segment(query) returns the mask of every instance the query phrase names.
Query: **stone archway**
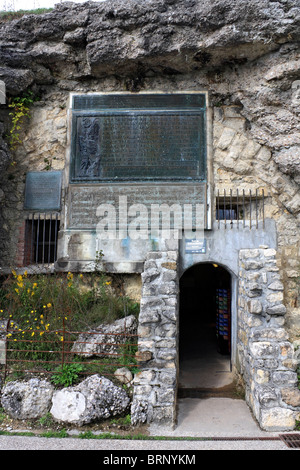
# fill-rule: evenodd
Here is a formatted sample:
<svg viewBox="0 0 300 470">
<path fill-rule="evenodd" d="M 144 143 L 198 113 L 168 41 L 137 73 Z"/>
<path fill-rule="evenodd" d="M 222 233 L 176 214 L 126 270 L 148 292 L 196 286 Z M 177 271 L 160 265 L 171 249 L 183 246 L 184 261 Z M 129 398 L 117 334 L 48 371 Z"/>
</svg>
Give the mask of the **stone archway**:
<svg viewBox="0 0 300 470">
<path fill-rule="evenodd" d="M 276 261 L 276 250 L 265 248 L 243 249 L 239 251 L 239 271 L 237 283 L 236 353 L 234 364 L 244 381 L 246 392 L 246 400 L 261 428 L 267 431 L 281 431 L 294 429 L 300 410 L 300 393 L 298 387 L 294 350 L 284 326 L 285 307 L 283 303 L 283 287 L 280 281 Z M 134 394 L 132 405 L 132 424 L 153 422 L 174 426 L 176 421 L 176 412 L 179 364 L 178 343 L 179 311 L 179 251 L 148 252 L 142 279 L 143 283 L 140 315 L 139 320 L 139 350 L 137 356 L 141 370 L 135 377 Z"/>
</svg>

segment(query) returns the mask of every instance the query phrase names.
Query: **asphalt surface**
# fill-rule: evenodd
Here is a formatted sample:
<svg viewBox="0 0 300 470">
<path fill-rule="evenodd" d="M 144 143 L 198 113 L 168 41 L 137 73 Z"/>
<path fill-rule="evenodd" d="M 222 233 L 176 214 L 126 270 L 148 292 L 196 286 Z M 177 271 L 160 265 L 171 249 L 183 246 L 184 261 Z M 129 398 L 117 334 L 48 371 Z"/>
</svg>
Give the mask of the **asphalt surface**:
<svg viewBox="0 0 300 470">
<path fill-rule="evenodd" d="M 198 451 L 213 450 L 291 450 L 283 441 L 279 440 L 246 440 L 199 440 L 195 441 L 185 440 L 166 440 L 162 441 L 158 440 L 135 440 L 103 439 L 55 438 L 50 438 L 22 436 L 0 436 L 0 451 L 8 450 L 19 451 L 29 450 L 48 451 L 82 451 L 86 450 L 93 451 L 101 451 L 103 462 L 106 456 L 112 459 L 133 455 L 137 457 L 136 466 L 154 463 L 154 458 L 158 459 L 156 463 L 162 462 L 162 456 L 167 455 L 166 451 L 171 451 L 174 457 L 178 451 L 178 456 L 193 455 L 197 457 Z M 101 455 L 99 462 L 101 464 Z"/>
</svg>

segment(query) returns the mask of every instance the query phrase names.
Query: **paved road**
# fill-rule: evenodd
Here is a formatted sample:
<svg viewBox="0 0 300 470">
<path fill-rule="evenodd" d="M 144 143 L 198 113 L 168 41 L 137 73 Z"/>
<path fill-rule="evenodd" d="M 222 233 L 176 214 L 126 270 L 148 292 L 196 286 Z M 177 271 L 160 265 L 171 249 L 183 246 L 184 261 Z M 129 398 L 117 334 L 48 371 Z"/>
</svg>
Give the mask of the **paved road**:
<svg viewBox="0 0 300 470">
<path fill-rule="evenodd" d="M 152 458 L 154 452 L 165 456 L 164 451 L 171 451 L 174 457 L 177 451 L 181 452 L 177 455 L 185 455 L 188 451 L 190 456 L 192 451 L 211 450 L 291 450 L 280 440 L 238 440 L 218 440 L 214 441 L 206 440 L 201 441 L 177 440 L 162 441 L 158 440 L 139 440 L 99 439 L 59 438 L 49 438 L 22 436 L 0 436 L 0 450 L 82 450 L 103 451 L 103 458 L 110 452 L 117 457 L 122 455 L 133 455 L 137 456 L 136 467 L 140 463 L 145 464 L 145 459 Z M 145 451 L 140 456 L 138 451 Z M 136 451 L 131 453 L 128 451 Z M 143 462 L 139 462 L 142 458 Z M 153 461 L 148 463 L 154 463 Z"/>
</svg>

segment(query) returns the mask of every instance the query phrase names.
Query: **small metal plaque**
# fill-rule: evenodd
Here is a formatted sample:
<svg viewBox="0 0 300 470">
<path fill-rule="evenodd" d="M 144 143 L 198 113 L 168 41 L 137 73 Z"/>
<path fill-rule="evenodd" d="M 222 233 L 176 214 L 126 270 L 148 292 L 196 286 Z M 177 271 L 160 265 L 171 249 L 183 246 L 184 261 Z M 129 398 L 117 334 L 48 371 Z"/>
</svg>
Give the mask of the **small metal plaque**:
<svg viewBox="0 0 300 470">
<path fill-rule="evenodd" d="M 74 99 L 72 128 L 71 165 L 71 182 L 120 181 L 159 181 L 163 180 L 184 181 L 206 181 L 206 151 L 205 98 L 202 94 L 172 95 L 152 95 L 115 95 L 97 96 Z"/>
<path fill-rule="evenodd" d="M 198 240 L 200 239 L 194 239 L 196 240 L 190 239 L 186 239 L 185 242 L 185 251 L 186 253 L 197 254 L 202 254 L 206 253 L 206 239 Z"/>
<path fill-rule="evenodd" d="M 61 193 L 62 175 L 61 171 L 51 171 L 47 172 L 28 172 L 26 176 L 25 195 L 24 209 L 29 210 L 38 210 L 42 211 L 49 210 L 60 210 L 61 206 Z"/>
</svg>

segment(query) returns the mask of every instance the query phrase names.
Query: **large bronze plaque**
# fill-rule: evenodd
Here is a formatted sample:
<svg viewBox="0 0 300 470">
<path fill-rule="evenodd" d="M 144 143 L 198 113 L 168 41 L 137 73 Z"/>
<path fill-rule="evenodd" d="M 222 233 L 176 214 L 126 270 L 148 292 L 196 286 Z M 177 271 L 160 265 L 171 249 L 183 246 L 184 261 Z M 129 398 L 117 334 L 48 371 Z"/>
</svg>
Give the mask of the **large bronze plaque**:
<svg viewBox="0 0 300 470">
<path fill-rule="evenodd" d="M 75 97 L 74 102 L 72 126 L 71 169 L 70 182 L 121 181 L 206 181 L 206 132 L 204 95 L 199 94 L 177 95 L 152 95 L 112 95 Z"/>
<path fill-rule="evenodd" d="M 61 206 L 61 193 L 62 175 L 61 171 L 50 171 L 46 172 L 28 172 L 26 176 L 25 194 L 24 209 L 29 210 L 38 210 L 42 211 L 53 210 L 60 210 Z"/>
<path fill-rule="evenodd" d="M 205 227 L 206 209 L 206 183 L 192 184 L 182 184 L 176 183 L 172 185 L 154 184 L 111 185 L 73 185 L 69 187 L 68 212 L 68 228 L 80 230 L 83 229 L 96 230 L 98 224 L 100 219 L 99 213 L 103 214 L 105 210 L 109 210 L 110 207 L 114 208 L 116 216 L 116 226 L 122 230 L 126 229 L 132 218 L 136 218 L 136 212 L 140 211 L 141 216 L 147 219 L 149 229 L 151 224 L 151 211 L 154 214 L 158 207 L 174 208 L 176 204 L 182 211 L 182 216 L 188 216 L 188 210 L 192 210 L 192 222 L 195 223 L 196 207 L 202 208 L 203 212 L 199 211 L 198 226 L 193 228 L 201 228 Z M 102 204 L 103 210 L 98 211 Z"/>
</svg>

